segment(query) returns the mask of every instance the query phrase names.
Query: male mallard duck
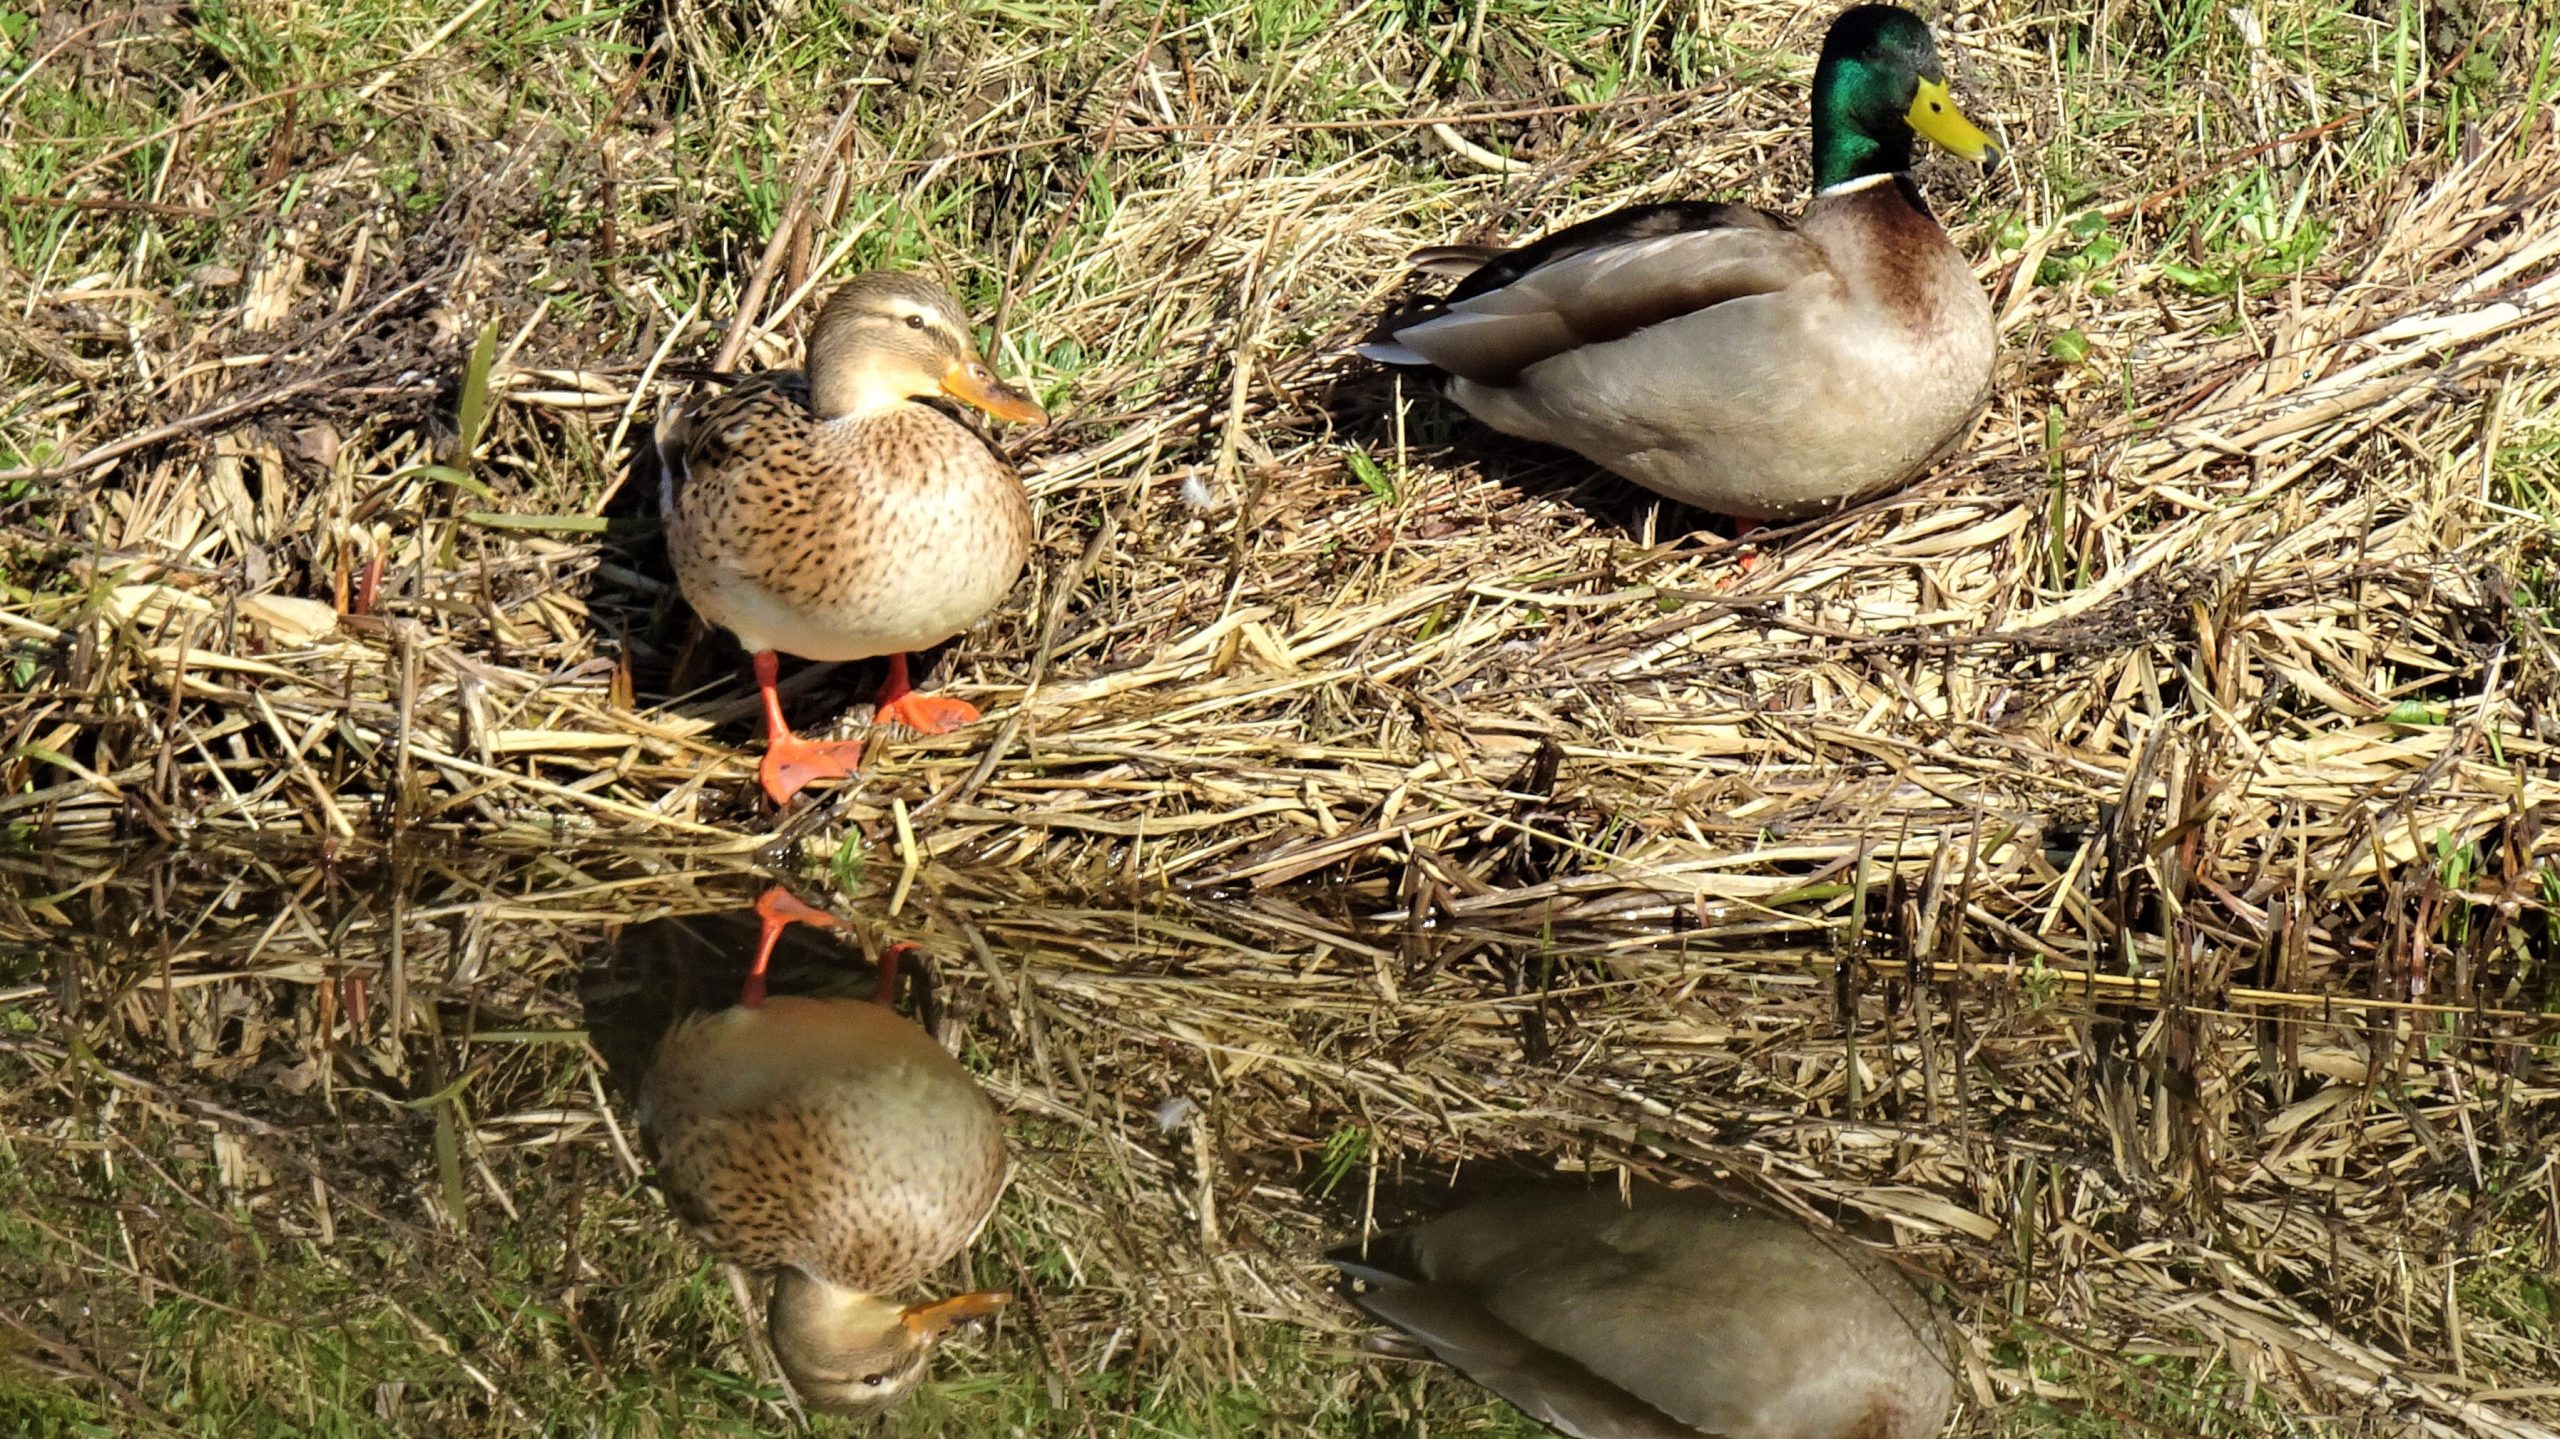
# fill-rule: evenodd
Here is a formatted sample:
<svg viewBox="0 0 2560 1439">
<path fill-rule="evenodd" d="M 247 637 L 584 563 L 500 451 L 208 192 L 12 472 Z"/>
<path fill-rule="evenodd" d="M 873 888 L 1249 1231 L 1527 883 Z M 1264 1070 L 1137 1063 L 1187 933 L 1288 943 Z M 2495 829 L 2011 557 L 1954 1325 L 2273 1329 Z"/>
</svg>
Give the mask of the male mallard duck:
<svg viewBox="0 0 2560 1439">
<path fill-rule="evenodd" d="M 974 721 L 979 712 L 958 699 L 917 695 L 909 686 L 907 654 L 946 640 L 986 615 L 1012 587 L 1029 553 L 1030 504 L 1016 472 L 972 430 L 921 399 L 947 395 L 1004 420 L 1038 423 L 1047 418 L 1040 405 L 996 379 L 970 340 L 965 314 L 948 290 L 914 276 L 872 272 L 849 281 L 830 297 L 809 340 L 807 371 L 752 376 L 723 395 L 686 403 L 658 425 L 668 543 L 681 590 L 700 615 L 734 632 L 750 653 L 765 709 L 768 743 L 758 777 L 778 806 L 813 779 L 845 777 L 859 764 L 859 741 L 810 742 L 791 734 L 776 696 L 777 650 L 824 662 L 889 657 L 874 719 L 937 734 Z"/>
<path fill-rule="evenodd" d="M 1914 15 L 1889 5 L 1859 5 L 1829 28 L 1811 87 L 1815 196 L 1795 226 L 1747 205 L 1661 203 L 1620 210 L 1508 252 L 1442 249 L 1416 256 L 1427 269 L 1472 268 L 1446 297 L 1390 317 L 1362 352 L 1385 363 L 1429 369 L 1456 403 L 1495 430 L 1567 448 L 1660 494 L 1751 523 L 1822 513 L 1907 481 L 1957 442 L 1987 399 L 1996 342 L 1990 303 L 1909 178 L 1915 132 L 1977 163 L 1997 153 L 1952 101 L 1930 29 Z"/>
<path fill-rule="evenodd" d="M 735 1264 L 775 1272 L 767 1324 L 777 1358 L 805 1403 L 834 1413 L 884 1410 L 920 1381 L 935 1343 L 956 1322 L 994 1312 L 1009 1296 L 981 1290 L 930 1303 L 902 1303 L 890 1296 L 913 1287 L 969 1245 L 992 1212 L 1005 1178 L 1005 1148 L 998 1113 L 972 1076 L 921 1028 L 890 1009 L 896 950 L 885 961 L 873 1001 L 764 995 L 764 971 L 782 928 L 795 920 L 831 925 L 834 920 L 776 890 L 757 905 L 765 924 L 756 963 L 740 1005 L 682 1021 L 666 1035 L 641 1086 L 639 1115 L 665 1187 L 711 1248 Z"/>
<path fill-rule="evenodd" d="M 1578 1439 L 1931 1439 L 1944 1421 L 1954 1386 L 1942 1334 L 1913 1286 L 1850 1240 L 1823 1237 L 1783 1219 L 1691 1192 L 1645 1191 L 1631 1208 L 1612 1195 L 1516 1195 L 1471 1205 L 1425 1224 L 1333 1252 L 1331 1262 L 1362 1286 L 1352 1301 L 1534 1417 Z"/>
</svg>

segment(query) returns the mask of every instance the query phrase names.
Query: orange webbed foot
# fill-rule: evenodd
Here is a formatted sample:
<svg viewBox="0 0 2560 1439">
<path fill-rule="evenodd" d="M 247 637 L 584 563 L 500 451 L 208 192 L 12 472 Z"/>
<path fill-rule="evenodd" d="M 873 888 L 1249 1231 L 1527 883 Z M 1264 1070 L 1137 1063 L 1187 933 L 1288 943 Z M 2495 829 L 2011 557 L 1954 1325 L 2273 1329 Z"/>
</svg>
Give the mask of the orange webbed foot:
<svg viewBox="0 0 2560 1439">
<path fill-rule="evenodd" d="M 1734 557 L 1735 572 L 1719 582 L 1717 588 L 1726 589 L 1741 580 L 1751 577 L 1758 568 L 1762 558 L 1762 551 L 1747 540 L 1750 535 L 1764 526 L 1765 521 L 1735 518 L 1732 546 L 1737 552 Z"/>
<path fill-rule="evenodd" d="M 765 792 L 777 807 L 786 806 L 802 788 L 813 781 L 849 778 L 857 771 L 862 749 L 860 740 L 813 741 L 787 735 L 770 740 L 759 768 L 759 780 Z"/>
<path fill-rule="evenodd" d="M 947 696 L 922 694 L 911 690 L 876 706 L 874 724 L 896 724 L 921 734 L 942 734 L 976 723 L 982 714 L 973 704 Z"/>
</svg>

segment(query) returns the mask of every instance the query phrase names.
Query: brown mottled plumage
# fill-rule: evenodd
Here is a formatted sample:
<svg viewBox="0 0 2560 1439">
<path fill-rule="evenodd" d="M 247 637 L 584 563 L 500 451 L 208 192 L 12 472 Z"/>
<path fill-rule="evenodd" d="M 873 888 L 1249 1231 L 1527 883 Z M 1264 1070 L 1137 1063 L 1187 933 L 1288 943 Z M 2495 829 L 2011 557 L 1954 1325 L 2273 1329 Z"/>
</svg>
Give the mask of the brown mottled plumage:
<svg viewBox="0 0 2560 1439">
<path fill-rule="evenodd" d="M 948 395 L 1004 419 L 1038 422 L 1046 416 L 1033 401 L 997 381 L 973 347 L 959 303 L 943 288 L 913 276 L 875 272 L 855 278 L 831 296 L 810 339 L 808 371 L 755 375 L 721 396 L 692 400 L 661 419 L 658 429 L 669 545 L 681 590 L 703 617 L 734 632 L 753 657 L 767 709 L 768 749 L 759 777 L 778 805 L 811 779 L 849 775 L 860 758 L 857 743 L 814 744 L 791 736 L 772 689 L 777 651 L 825 661 L 891 658 L 875 718 L 935 733 L 973 722 L 978 712 L 959 700 L 916 695 L 908 688 L 906 658 L 976 623 L 1008 593 L 1029 553 L 1032 516 L 1018 476 L 975 432 L 922 399 Z"/>
<path fill-rule="evenodd" d="M 1524 1194 L 1473 1204 L 1425 1224 L 1334 1251 L 1330 1258 L 1359 1287 L 1353 1302 L 1546 1424 L 1585 1439 L 1930 1439 L 1942 1426 L 1954 1390 L 1944 1333 L 1911 1283 L 1853 1241 L 1691 1191 L 1640 1190 L 1631 1206 L 1612 1194 Z"/>
<path fill-rule="evenodd" d="M 1931 33 L 1915 15 L 1888 5 L 1860 5 L 1841 14 L 1828 32 L 1812 90 L 1817 193 L 1796 225 L 1743 205 L 1685 202 L 1634 207 L 1570 227 L 1515 251 L 1483 255 L 1442 246 L 1416 257 L 1425 270 L 1469 269 L 1448 295 L 1391 313 L 1362 353 L 1428 374 L 1461 407 L 1495 430 L 1567 448 L 1658 493 L 1751 523 L 1823 513 L 1905 482 L 1958 443 L 1987 400 L 1997 345 L 1990 302 L 1906 175 L 1917 134 L 1975 161 L 1997 153 L 1951 101 Z"/>
<path fill-rule="evenodd" d="M 954 1322 L 994 1310 L 1006 1296 L 979 1291 L 928 1305 L 895 1300 L 966 1248 L 992 1212 L 1005 1179 L 1005 1147 L 998 1113 L 972 1076 L 922 1029 L 887 1006 L 887 970 L 880 1001 L 763 995 L 762 969 L 781 927 L 793 919 L 832 922 L 776 892 L 758 906 L 765 919 L 764 946 L 741 1005 L 683 1020 L 666 1035 L 641 1087 L 640 1121 L 667 1192 L 710 1247 L 735 1264 L 776 1274 L 768 1321 L 776 1353 L 805 1402 L 855 1413 L 890 1405 L 921 1378 L 934 1341 Z"/>
</svg>

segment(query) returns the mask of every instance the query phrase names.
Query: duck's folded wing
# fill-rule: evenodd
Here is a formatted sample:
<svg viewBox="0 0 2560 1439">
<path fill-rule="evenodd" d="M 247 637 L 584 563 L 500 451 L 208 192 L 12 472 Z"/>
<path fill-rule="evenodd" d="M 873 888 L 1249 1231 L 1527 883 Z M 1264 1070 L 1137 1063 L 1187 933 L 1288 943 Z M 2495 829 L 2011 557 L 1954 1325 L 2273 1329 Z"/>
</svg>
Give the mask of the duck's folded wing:
<svg viewBox="0 0 2560 1439">
<path fill-rule="evenodd" d="M 1679 1423 L 1563 1355 L 1539 1347 L 1455 1287 L 1409 1280 L 1336 1260 L 1346 1273 L 1369 1283 L 1353 1302 L 1428 1347 L 1434 1355 L 1542 1422 L 1575 1439 L 1718 1439 Z"/>
<path fill-rule="evenodd" d="M 800 371 L 779 371 L 747 377 L 724 394 L 694 397 L 676 406 L 658 422 L 656 439 L 662 469 L 662 513 L 672 516 L 682 502 L 685 489 L 698 478 L 717 475 L 746 456 L 789 445 L 809 424 L 807 381 Z"/>
<path fill-rule="evenodd" d="M 1777 293 L 1823 272 L 1824 260 L 1818 246 L 1791 230 L 1724 226 L 1584 249 L 1535 268 L 1498 288 L 1467 296 L 1391 332 L 1392 347 L 1454 375 L 1492 385 L 1511 385 L 1528 367 L 1568 351 L 1621 338 L 1639 330 L 1746 296 Z"/>
<path fill-rule="evenodd" d="M 1480 248 L 1481 258 L 1443 300 L 1454 302 L 1507 285 L 1531 271 L 1586 251 L 1678 234 L 1737 228 L 1784 231 L 1791 228 L 1784 219 L 1752 206 L 1731 202 L 1678 201 L 1631 206 L 1566 227 L 1534 242 L 1507 250 Z M 1450 246 L 1419 253 L 1453 255 L 1470 247 Z M 1427 268 L 1418 254 L 1411 262 L 1418 269 Z"/>
</svg>

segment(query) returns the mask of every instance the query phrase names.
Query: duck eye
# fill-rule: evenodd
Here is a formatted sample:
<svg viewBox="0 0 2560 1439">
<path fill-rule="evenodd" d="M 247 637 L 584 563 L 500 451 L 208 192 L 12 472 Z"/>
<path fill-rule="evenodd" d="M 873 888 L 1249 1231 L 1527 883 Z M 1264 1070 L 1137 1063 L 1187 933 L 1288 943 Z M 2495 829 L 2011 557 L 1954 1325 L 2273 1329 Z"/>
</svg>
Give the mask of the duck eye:
<svg viewBox="0 0 2560 1439">
<path fill-rule="evenodd" d="M 909 328 L 920 331 L 925 328 L 926 322 L 923 316 L 919 314 L 910 314 L 905 317 L 905 323 Z"/>
<path fill-rule="evenodd" d="M 863 1376 L 861 1382 L 866 1387 L 878 1387 L 885 1384 L 887 1375 L 880 1373 L 871 1373 Z"/>
</svg>

